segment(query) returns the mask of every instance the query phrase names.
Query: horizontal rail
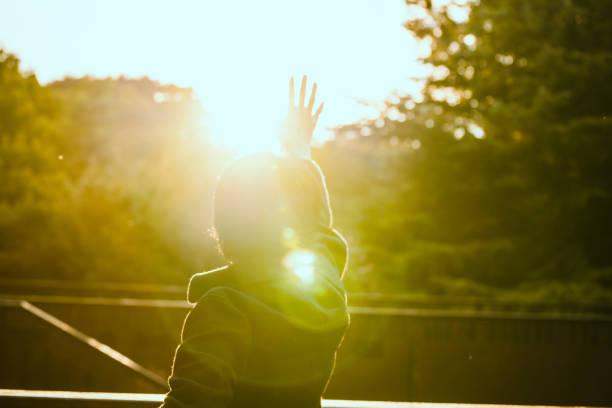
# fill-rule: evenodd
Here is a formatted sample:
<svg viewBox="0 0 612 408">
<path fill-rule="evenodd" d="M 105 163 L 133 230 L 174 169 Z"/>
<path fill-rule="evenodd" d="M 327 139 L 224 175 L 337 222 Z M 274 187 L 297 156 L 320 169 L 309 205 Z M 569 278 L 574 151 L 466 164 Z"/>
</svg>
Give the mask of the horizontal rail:
<svg viewBox="0 0 612 408">
<path fill-rule="evenodd" d="M 24 400 L 30 402 L 38 400 L 42 406 L 52 406 L 52 402 L 63 402 L 62 406 L 68 406 L 67 402 L 73 402 L 75 407 L 81 407 L 85 401 L 99 402 L 98 406 L 114 407 L 119 403 L 131 402 L 133 407 L 146 407 L 159 405 L 163 400 L 164 394 L 116 393 L 94 392 L 54 391 L 0 389 L 0 406 L 9 406 L 11 400 Z M 521 405 L 475 404 L 437 403 L 407 402 L 372 401 L 322 399 L 322 408 L 501 408 L 510 407 L 533 408 L 558 408 L 553 406 Z M 105 402 L 109 405 L 99 404 Z"/>
<path fill-rule="evenodd" d="M 59 304 L 90 305 L 113 306 L 157 307 L 170 308 L 180 308 L 189 309 L 194 306 L 184 300 L 150 299 L 113 297 L 81 296 L 36 295 L 22 294 L 0 294 L 0 305 L 4 304 L 8 305 L 18 303 L 23 300 L 34 303 Z"/>
<path fill-rule="evenodd" d="M 349 306 L 350 314 L 361 315 L 397 316 L 439 318 L 499 319 L 550 321 L 581 321 L 612 322 L 612 315 L 564 313 L 528 312 L 479 311 L 467 310 L 439 310 L 408 308 L 378 307 L 361 307 Z M 0 294 L 0 306 L 18 305 L 22 300 L 34 303 L 46 303 L 84 305 L 152 307 L 163 308 L 178 308 L 189 309 L 193 306 L 186 301 L 178 300 L 156 299 L 117 298 L 105 297 L 88 297 L 72 296 Z"/>
<path fill-rule="evenodd" d="M 166 285 L 139 283 L 101 282 L 94 282 L 70 280 L 26 279 L 0 278 L 0 287 L 33 287 L 49 289 L 72 289 L 83 290 L 112 291 L 153 292 L 185 295 L 187 287 L 179 285 Z"/>
<path fill-rule="evenodd" d="M 124 296 L 135 297 L 143 296 L 148 298 L 159 297 L 169 297 L 173 299 L 183 299 L 187 289 L 187 285 L 171 285 L 167 284 L 91 281 L 39 279 L 7 278 L 0 278 L 0 291 L 35 290 L 45 292 L 51 291 L 60 292 L 94 292 L 98 294 L 104 293 L 109 296 L 120 293 Z M 351 301 L 400 305 L 405 304 L 418 305 L 428 309 L 437 308 L 469 307 L 480 309 L 484 306 L 491 306 L 508 310 L 527 307 L 531 309 L 548 310 L 559 308 L 567 310 L 567 305 L 560 302 L 548 301 L 520 301 L 479 296 L 437 296 L 406 293 L 350 292 L 349 297 Z M 599 304 L 578 303 L 570 305 L 576 310 L 588 310 L 598 313 L 607 313 L 612 310 L 612 304 L 604 302 Z"/>
</svg>

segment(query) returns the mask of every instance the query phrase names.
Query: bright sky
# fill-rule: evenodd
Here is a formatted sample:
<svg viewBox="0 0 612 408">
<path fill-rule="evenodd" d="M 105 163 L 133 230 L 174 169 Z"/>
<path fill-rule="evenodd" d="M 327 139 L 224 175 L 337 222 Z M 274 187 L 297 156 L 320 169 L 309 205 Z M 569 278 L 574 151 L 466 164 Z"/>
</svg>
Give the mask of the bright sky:
<svg viewBox="0 0 612 408">
<path fill-rule="evenodd" d="M 78 76 L 87 74 L 99 77 L 125 75 L 136 78 L 145 75 L 162 82 L 195 87 L 207 114 L 206 118 L 214 139 L 240 151 L 242 145 L 258 137 L 264 147 L 274 141 L 274 132 L 286 109 L 288 79 L 292 74 L 298 78 L 304 73 L 319 83 L 318 100 L 324 100 L 325 104 L 316 138 L 322 140 L 329 136 L 325 128 L 373 115 L 373 111 L 358 104 L 354 100 L 383 101 L 395 90 L 408 91 L 415 89 L 410 77 L 422 75 L 423 71 L 416 62 L 418 48 L 411 36 L 402 26 L 408 14 L 403 0 L 230 0 L 174 1 L 170 2 L 125 0 L 84 1 L 78 0 L 0 0 L 0 46 L 18 55 L 24 68 L 34 70 L 43 84 L 67 75 Z"/>
</svg>

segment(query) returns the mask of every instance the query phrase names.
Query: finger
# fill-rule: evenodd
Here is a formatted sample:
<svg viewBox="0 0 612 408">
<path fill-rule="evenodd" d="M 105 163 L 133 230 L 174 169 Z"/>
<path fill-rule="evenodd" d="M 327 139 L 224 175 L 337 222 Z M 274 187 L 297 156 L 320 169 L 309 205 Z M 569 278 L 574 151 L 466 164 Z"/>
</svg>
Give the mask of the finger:
<svg viewBox="0 0 612 408">
<path fill-rule="evenodd" d="M 321 114 L 322 111 L 324 106 L 324 103 L 321 103 L 314 115 L 313 118 L 313 119 L 315 126 L 317 122 L 320 114 Z"/>
<path fill-rule="evenodd" d="M 289 83 L 289 107 L 293 107 L 295 104 L 294 85 L 294 79 L 295 78 L 291 77 Z"/>
<path fill-rule="evenodd" d="M 309 102 L 307 109 L 308 109 L 308 112 L 312 112 L 315 100 L 317 88 L 317 83 L 315 82 L 312 88 L 312 90 Z"/>
<path fill-rule="evenodd" d="M 305 74 L 302 79 L 300 93 L 299 105 L 297 106 L 300 108 L 304 107 L 305 95 L 306 87 L 307 77 Z"/>
</svg>

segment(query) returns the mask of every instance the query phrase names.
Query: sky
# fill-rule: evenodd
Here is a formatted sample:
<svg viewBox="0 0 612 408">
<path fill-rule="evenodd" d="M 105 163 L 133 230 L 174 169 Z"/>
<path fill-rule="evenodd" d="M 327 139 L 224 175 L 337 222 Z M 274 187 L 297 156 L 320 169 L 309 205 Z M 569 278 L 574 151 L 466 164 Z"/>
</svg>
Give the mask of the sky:
<svg viewBox="0 0 612 408">
<path fill-rule="evenodd" d="M 416 58 L 423 49 L 403 27 L 408 10 L 403 0 L 244 0 L 158 1 L 120 0 L 89 1 L 73 0 L 0 0 L 0 46 L 21 58 L 23 68 L 34 71 L 43 84 L 70 75 L 149 77 L 161 82 L 194 87 L 207 113 L 205 120 L 212 133 L 213 140 L 238 150 L 253 138 L 259 138 L 263 146 L 273 141 L 276 129 L 286 110 L 288 78 L 305 74 L 318 82 L 318 101 L 326 101 L 315 138 L 320 141 L 330 137 L 329 128 L 376 115 L 376 110 L 364 106 L 356 101 L 381 102 L 396 92 L 412 92 L 415 88 L 412 77 L 425 75 Z"/>
</svg>

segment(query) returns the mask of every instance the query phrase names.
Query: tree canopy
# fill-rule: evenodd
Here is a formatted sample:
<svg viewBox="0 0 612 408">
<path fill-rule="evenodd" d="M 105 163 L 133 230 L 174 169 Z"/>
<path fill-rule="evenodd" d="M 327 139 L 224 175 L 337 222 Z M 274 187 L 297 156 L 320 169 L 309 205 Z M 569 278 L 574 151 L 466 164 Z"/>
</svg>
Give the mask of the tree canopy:
<svg viewBox="0 0 612 408">
<path fill-rule="evenodd" d="M 533 298 L 572 302 L 609 301 L 612 259 L 606 226 L 612 225 L 611 179 L 612 132 L 609 117 L 612 69 L 612 31 L 608 22 L 612 12 L 612 2 L 588 1 L 554 2 L 513 0 L 443 2 L 407 1 L 411 17 L 405 27 L 432 49 L 421 61 L 432 69 L 421 94 L 404 96 L 388 101 L 386 110 L 377 121 L 341 127 L 337 134 L 351 150 L 367 146 L 375 159 L 386 163 L 383 179 L 368 177 L 366 182 L 384 190 L 377 198 L 371 197 L 361 211 L 363 223 L 360 239 L 365 256 L 359 265 L 373 277 L 364 281 L 391 290 L 452 294 L 478 294 L 516 299 Z M 375 279 L 382 274 L 390 279 Z"/>
<path fill-rule="evenodd" d="M 21 73 L 18 58 L 3 51 L 0 55 L 0 118 L 3 182 L 0 189 L 1 232 L 0 267 L 3 277 L 167 283 L 184 283 L 197 265 L 219 263 L 212 242 L 207 242 L 210 207 L 210 191 L 222 163 L 229 155 L 209 145 L 202 122 L 203 111 L 192 90 L 162 85 L 148 79 L 114 79 L 70 78 L 41 87 L 33 74 Z"/>
<path fill-rule="evenodd" d="M 612 86 L 612 2 L 596 0 L 539 1 L 529 0 L 466 0 L 438 1 L 408 0 L 406 29 L 431 48 L 421 61 L 430 70 L 420 94 L 396 93 L 389 98 L 379 118 L 338 127 L 335 139 L 313 152 L 327 175 L 337 228 L 350 240 L 351 256 L 346 281 L 348 291 L 399 294 L 411 299 L 477 298 L 517 302 L 550 302 L 567 307 L 612 305 L 612 248 L 607 228 L 612 224 L 612 128 L 610 121 Z M 4 277 L 185 284 L 191 274 L 222 263 L 208 234 L 212 191 L 216 177 L 232 154 L 208 142 L 204 110 L 191 89 L 161 84 L 147 78 L 68 78 L 41 87 L 34 74 L 21 71 L 17 57 L 0 49 L 0 272 Z"/>
</svg>

